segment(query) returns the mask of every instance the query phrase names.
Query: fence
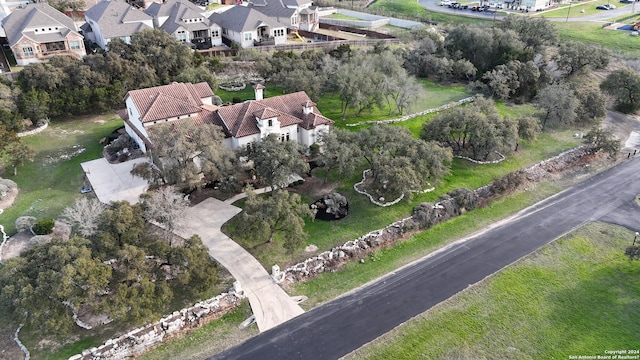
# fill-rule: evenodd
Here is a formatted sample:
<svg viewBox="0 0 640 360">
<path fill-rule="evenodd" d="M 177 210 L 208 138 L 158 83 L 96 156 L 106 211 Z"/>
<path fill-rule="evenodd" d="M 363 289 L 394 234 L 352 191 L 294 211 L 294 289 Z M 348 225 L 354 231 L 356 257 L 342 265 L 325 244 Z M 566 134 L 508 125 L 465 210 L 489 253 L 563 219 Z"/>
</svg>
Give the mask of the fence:
<svg viewBox="0 0 640 360">
<path fill-rule="evenodd" d="M 394 38 L 390 39 L 376 39 L 354 40 L 344 40 L 325 42 L 314 43 L 298 44 L 290 44 L 270 46 L 263 46 L 251 48 L 254 50 L 261 52 L 280 51 L 301 50 L 305 50 L 321 48 L 333 48 L 343 44 L 347 44 L 351 46 L 373 46 L 380 42 L 384 42 L 388 44 L 399 44 L 401 40 Z"/>
</svg>

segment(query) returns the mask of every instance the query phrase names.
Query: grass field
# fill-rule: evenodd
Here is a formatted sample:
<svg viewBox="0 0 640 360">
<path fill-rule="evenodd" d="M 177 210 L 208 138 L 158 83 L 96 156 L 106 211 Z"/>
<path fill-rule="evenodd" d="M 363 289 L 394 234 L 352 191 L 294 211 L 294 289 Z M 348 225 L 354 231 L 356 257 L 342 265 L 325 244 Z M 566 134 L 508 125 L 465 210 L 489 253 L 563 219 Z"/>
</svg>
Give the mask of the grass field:
<svg viewBox="0 0 640 360">
<path fill-rule="evenodd" d="M 608 224 L 595 223 L 586 226 L 547 246 L 473 287 L 466 290 L 351 354 L 347 359 L 415 359 L 419 358 L 440 359 L 446 358 L 479 359 L 567 359 L 571 356 L 586 356 L 606 355 L 605 350 L 637 350 L 640 343 L 640 284 L 637 280 L 640 275 L 640 262 L 631 262 L 624 255 L 624 248 L 629 245 L 634 234 L 629 230 Z"/>
<path fill-rule="evenodd" d="M 397 113 L 389 114 L 389 107 L 385 105 L 382 109 L 364 110 L 359 116 L 356 109 L 348 109 L 346 113 L 346 118 L 342 121 L 341 106 L 341 102 L 338 96 L 325 95 L 319 100 L 317 105 L 322 114 L 335 121 L 336 127 L 343 127 L 349 123 L 355 123 L 361 121 L 370 121 L 387 119 L 401 117 Z M 423 94 L 415 103 L 407 113 L 417 112 L 433 108 L 465 98 L 474 94 L 468 92 L 464 85 L 452 85 L 448 86 L 436 84 L 426 79 L 417 79 L 423 86 Z"/>
<path fill-rule="evenodd" d="M 454 15 L 442 13 L 432 12 L 428 11 L 417 2 L 410 0 L 378 0 L 369 7 L 373 12 L 388 15 L 392 15 L 419 20 L 435 23 L 477 24 L 488 23 L 492 19 L 487 19 L 489 20 Z"/>
<path fill-rule="evenodd" d="M 630 33 L 626 31 L 610 30 L 602 28 L 601 24 L 593 22 L 572 22 L 568 23 L 560 22 L 554 22 L 554 24 L 559 31 L 559 36 L 561 40 L 568 41 L 580 41 L 598 44 L 603 47 L 610 50 L 614 54 L 620 55 L 630 58 L 640 58 L 640 38 L 630 36 Z"/>
<path fill-rule="evenodd" d="M 584 3 L 572 4 L 570 10 L 568 4 L 563 4 L 557 9 L 539 14 L 534 15 L 535 17 L 556 18 L 566 18 L 568 13 L 570 18 L 575 18 L 606 12 L 606 10 L 600 10 L 596 9 L 597 6 L 611 3 L 611 0 L 597 0 Z M 618 6 L 623 4 L 616 3 L 615 1 L 614 5 Z"/>
<path fill-rule="evenodd" d="M 100 157 L 103 147 L 99 142 L 101 138 L 105 137 L 123 124 L 121 119 L 112 114 L 97 116 L 71 121 L 55 121 L 45 130 L 38 134 L 22 138 L 22 141 L 34 149 L 37 153 L 35 161 L 18 168 L 18 175 L 14 177 L 10 169 L 0 170 L 0 176 L 17 182 L 20 192 L 13 205 L 0 216 L 0 221 L 5 227 L 8 234 L 13 234 L 15 230 L 15 221 L 17 217 L 25 215 L 33 216 L 39 219 L 48 217 L 56 218 L 64 208 L 72 204 L 76 198 L 82 196 L 79 192 L 83 185 L 84 176 L 80 163 Z M 94 196 L 90 194 L 85 196 Z"/>
</svg>

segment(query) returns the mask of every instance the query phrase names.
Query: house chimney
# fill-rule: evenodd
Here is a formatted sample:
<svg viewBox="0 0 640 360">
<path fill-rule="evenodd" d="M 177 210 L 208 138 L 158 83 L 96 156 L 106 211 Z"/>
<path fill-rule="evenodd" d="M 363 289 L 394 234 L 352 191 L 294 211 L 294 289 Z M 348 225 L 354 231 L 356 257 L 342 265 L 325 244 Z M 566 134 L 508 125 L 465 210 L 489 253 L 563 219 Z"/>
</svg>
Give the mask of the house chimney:
<svg viewBox="0 0 640 360">
<path fill-rule="evenodd" d="M 265 86 L 261 84 L 257 84 L 253 86 L 255 95 L 255 100 L 263 100 L 263 89 L 265 89 Z"/>
<path fill-rule="evenodd" d="M 310 100 L 307 100 L 303 105 L 303 114 L 305 115 L 313 113 L 314 106 L 317 105 Z"/>
</svg>

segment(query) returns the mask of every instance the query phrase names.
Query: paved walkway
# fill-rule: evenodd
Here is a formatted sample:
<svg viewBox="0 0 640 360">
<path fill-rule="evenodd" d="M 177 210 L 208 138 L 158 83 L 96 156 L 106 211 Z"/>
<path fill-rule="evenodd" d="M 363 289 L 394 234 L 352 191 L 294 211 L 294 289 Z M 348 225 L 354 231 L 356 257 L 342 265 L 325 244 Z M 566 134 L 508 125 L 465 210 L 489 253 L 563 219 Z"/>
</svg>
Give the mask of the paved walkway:
<svg viewBox="0 0 640 360">
<path fill-rule="evenodd" d="M 255 258 L 221 231 L 221 226 L 242 210 L 230 204 L 213 198 L 210 198 L 190 208 L 185 213 L 184 229 L 175 233 L 182 237 L 187 238 L 195 234 L 199 235 L 204 243 L 209 249 L 209 254 L 228 270 L 240 284 L 248 298 L 259 330 L 263 332 L 305 312 L 282 288 L 275 283 L 267 272 Z"/>
</svg>

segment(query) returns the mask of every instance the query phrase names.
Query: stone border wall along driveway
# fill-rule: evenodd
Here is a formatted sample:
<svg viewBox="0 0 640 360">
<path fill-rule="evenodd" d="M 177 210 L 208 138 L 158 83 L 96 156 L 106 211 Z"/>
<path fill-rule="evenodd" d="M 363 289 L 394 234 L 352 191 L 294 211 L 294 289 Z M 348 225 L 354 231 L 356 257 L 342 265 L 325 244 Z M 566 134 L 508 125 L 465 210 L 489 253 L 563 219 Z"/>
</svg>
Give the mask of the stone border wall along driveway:
<svg viewBox="0 0 640 360">
<path fill-rule="evenodd" d="M 133 330 L 117 338 L 108 340 L 101 346 L 85 350 L 80 354 L 72 356 L 68 360 L 94 360 L 123 359 L 138 356 L 165 341 L 192 329 L 197 328 L 211 321 L 220 317 L 236 308 L 244 300 L 244 295 L 231 291 L 196 304 L 191 307 L 177 311 L 151 324 Z"/>
</svg>

